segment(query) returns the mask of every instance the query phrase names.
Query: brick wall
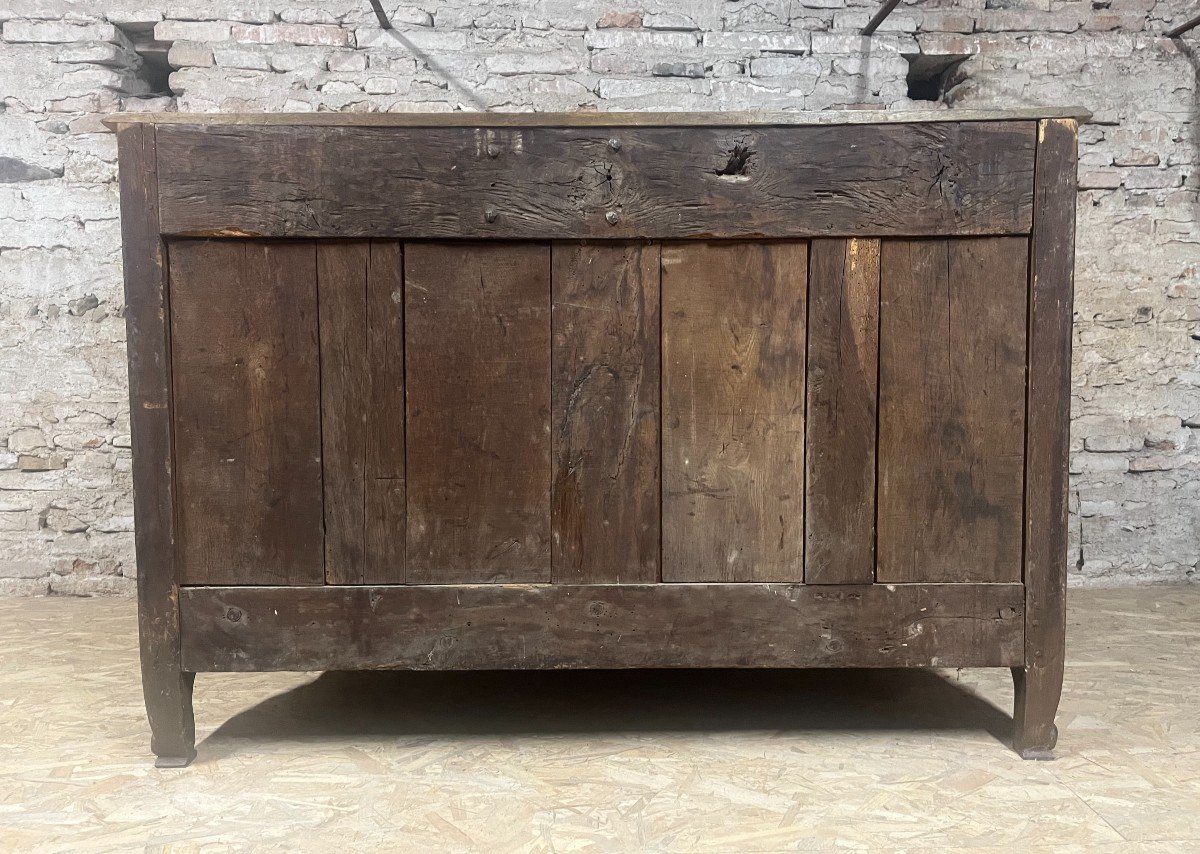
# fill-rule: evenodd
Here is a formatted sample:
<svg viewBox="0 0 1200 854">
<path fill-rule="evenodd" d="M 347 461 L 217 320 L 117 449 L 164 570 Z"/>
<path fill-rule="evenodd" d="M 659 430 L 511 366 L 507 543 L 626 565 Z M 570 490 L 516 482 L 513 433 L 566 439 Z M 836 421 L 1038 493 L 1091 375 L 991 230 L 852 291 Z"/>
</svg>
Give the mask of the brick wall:
<svg viewBox="0 0 1200 854">
<path fill-rule="evenodd" d="M 907 99 L 905 54 L 968 54 L 946 98 L 951 106 L 1082 105 L 1095 111 L 1096 122 L 1082 129 L 1075 347 L 1071 562 L 1075 582 L 1164 581 L 1192 578 L 1200 555 L 1200 308 L 1197 54 L 1157 35 L 1195 12 L 1186 0 L 972 0 L 902 5 L 870 41 L 856 35 L 875 5 L 836 0 L 650 0 L 619 5 L 589 0 L 450 2 L 397 6 L 385 0 L 396 31 L 381 31 L 366 1 L 156 3 L 152 0 L 15 0 L 0 12 L 0 592 L 129 592 L 134 574 L 129 448 L 114 140 L 98 119 L 114 110 L 276 111 L 333 110 L 772 110 L 930 107 Z M 130 40 L 150 30 L 170 47 L 170 92 L 158 92 Z"/>
</svg>

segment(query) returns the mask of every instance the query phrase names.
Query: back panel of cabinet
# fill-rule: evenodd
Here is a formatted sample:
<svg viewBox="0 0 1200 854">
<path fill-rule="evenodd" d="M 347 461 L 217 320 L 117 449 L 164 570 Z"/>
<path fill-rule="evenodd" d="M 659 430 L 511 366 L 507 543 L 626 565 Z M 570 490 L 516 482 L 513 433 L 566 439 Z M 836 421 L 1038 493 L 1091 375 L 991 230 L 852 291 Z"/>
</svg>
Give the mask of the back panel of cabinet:
<svg viewBox="0 0 1200 854">
<path fill-rule="evenodd" d="M 996 238 L 751 241 L 472 242 L 176 240 L 169 245 L 179 563 L 184 584 L 369 584 L 749 582 L 866 583 L 1021 580 L 1027 239 Z"/>
</svg>

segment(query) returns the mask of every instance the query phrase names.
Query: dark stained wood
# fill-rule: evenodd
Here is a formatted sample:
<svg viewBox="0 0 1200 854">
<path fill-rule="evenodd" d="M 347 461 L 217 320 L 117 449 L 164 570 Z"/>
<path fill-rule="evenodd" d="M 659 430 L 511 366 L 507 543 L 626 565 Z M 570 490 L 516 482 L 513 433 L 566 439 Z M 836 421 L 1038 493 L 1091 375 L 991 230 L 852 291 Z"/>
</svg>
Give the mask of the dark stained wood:
<svg viewBox="0 0 1200 854">
<path fill-rule="evenodd" d="M 405 250 L 405 314 L 407 414 L 407 529 L 406 578 L 411 583 L 550 581 L 550 247 L 532 244 L 409 244 Z"/>
<path fill-rule="evenodd" d="M 403 583 L 405 542 L 403 288 L 401 247 L 396 241 L 353 242 L 322 242 L 317 248 L 321 359 L 322 427 L 326 581 L 332 584 Z"/>
<path fill-rule="evenodd" d="M 132 112 L 110 114 L 101 121 L 111 129 L 134 122 L 161 125 L 325 126 L 355 126 L 421 128 L 454 127 L 504 128 L 629 127 L 709 127 L 916 124 L 955 122 L 1037 121 L 1049 118 L 1073 118 L 1083 122 L 1091 118 L 1091 113 L 1082 107 L 1026 107 L 1003 109 L 968 109 L 956 107 L 951 117 L 943 110 L 846 110 L 775 112 L 764 111 L 608 112 L 581 111 L 521 113 L 517 112 L 365 113 L 360 112 L 240 113 Z"/>
<path fill-rule="evenodd" d="M 877 421 L 880 241 L 871 239 L 815 240 L 810 246 L 805 499 L 805 582 L 819 584 L 870 583 L 874 580 L 876 426 Z"/>
<path fill-rule="evenodd" d="M 372 364 L 368 361 L 367 284 L 370 250 L 367 242 L 348 243 L 326 242 L 316 245 L 318 307 L 319 315 L 322 468 L 324 518 L 324 572 L 327 583 L 357 583 L 362 581 L 365 567 L 367 427 L 371 406 L 369 381 Z"/>
<path fill-rule="evenodd" d="M 164 125 L 158 129 L 163 227 L 168 233 L 207 236 L 462 238 L 512 239 L 764 237 L 1029 233 L 1036 123 L 1029 121 L 999 122 L 788 127 L 500 128 L 430 128 L 298 126 Z"/>
<path fill-rule="evenodd" d="M 405 578 L 404 568 L 406 535 L 405 508 L 405 445 L 403 252 L 399 243 L 388 241 L 371 241 L 369 249 L 367 304 L 367 359 L 369 366 L 370 410 L 367 421 L 366 520 L 366 560 L 362 580 L 367 583 L 402 583 Z"/>
<path fill-rule="evenodd" d="M 801 581 L 803 577 L 803 482 L 805 330 L 807 244 L 796 243 L 672 243 L 663 247 L 663 581 Z"/>
<path fill-rule="evenodd" d="M 193 670 L 482 669 L 688 667 L 927 666 L 1008 666 L 1022 659 L 1023 590 L 1020 584 L 986 585 L 811 586 L 776 584 L 650 585 L 493 585 L 285 588 L 190 588 L 183 591 L 184 661 Z"/>
<path fill-rule="evenodd" d="M 180 579 L 183 584 L 323 584 L 321 442 L 316 270 L 316 249 L 313 244 L 182 240 L 170 244 L 171 325 L 175 405 L 174 418 L 177 470 Z"/>
<path fill-rule="evenodd" d="M 151 748 L 161 765 L 187 765 L 195 755 L 195 729 L 192 705 L 193 674 L 181 670 L 177 567 L 174 558 L 174 488 L 172 468 L 171 361 L 164 249 L 158 230 L 158 184 L 155 153 L 155 128 L 141 125 L 121 128 L 118 134 L 126 321 L 128 347 L 133 470 L 141 674 L 146 706 L 152 733 Z"/>
<path fill-rule="evenodd" d="M 1014 671 L 1016 686 L 1014 748 L 1027 758 L 1047 758 L 1057 736 L 1054 719 L 1062 689 L 1065 652 L 1066 610 L 1068 471 L 1077 141 L 1077 125 L 1072 119 L 1044 121 L 1040 124 L 1035 216 L 1031 255 L 1031 306 L 1029 332 L 1025 506 L 1025 555 L 1024 574 L 1027 606 L 1024 667 Z"/>
<path fill-rule="evenodd" d="M 941 241 L 883 241 L 881 256 L 881 292 L 878 533 L 877 579 L 881 582 L 1003 582 L 1021 579 L 1026 293 L 1028 250 L 1025 238 L 1002 237 Z"/>
<path fill-rule="evenodd" d="M 658 245 L 620 244 L 555 244 L 552 248 L 553 329 L 552 384 L 554 475 L 552 510 L 553 540 L 553 579 L 555 583 L 654 582 L 659 578 L 660 525 L 659 442 L 660 349 L 659 284 L 660 251 Z"/>
</svg>

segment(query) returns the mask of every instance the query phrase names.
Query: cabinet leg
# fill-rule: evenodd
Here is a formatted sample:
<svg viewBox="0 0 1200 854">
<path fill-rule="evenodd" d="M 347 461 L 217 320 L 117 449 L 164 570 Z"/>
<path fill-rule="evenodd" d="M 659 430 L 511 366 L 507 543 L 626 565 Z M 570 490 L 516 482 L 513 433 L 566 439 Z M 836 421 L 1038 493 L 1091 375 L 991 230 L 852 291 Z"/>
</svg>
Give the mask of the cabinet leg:
<svg viewBox="0 0 1200 854">
<path fill-rule="evenodd" d="M 1063 679 L 1063 665 L 1061 661 L 1047 666 L 1025 666 L 1012 668 L 1014 684 L 1014 725 L 1013 748 L 1023 759 L 1044 760 L 1053 759 L 1052 751 L 1057 741 L 1058 731 L 1054 721 L 1060 699 Z"/>
<path fill-rule="evenodd" d="M 143 683 L 147 713 L 151 729 L 151 750 L 156 755 L 155 766 L 162 768 L 180 768 L 188 766 L 196 756 L 195 743 L 195 728 L 192 701 L 192 693 L 195 674 L 176 671 L 169 674 L 154 674 L 143 671 Z"/>
</svg>

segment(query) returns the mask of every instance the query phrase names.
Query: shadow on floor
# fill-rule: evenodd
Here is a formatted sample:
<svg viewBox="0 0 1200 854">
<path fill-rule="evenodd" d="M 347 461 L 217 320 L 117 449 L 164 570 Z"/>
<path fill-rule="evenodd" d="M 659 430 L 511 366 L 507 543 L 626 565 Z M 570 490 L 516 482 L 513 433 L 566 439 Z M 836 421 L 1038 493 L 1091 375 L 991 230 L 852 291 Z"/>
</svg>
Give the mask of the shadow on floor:
<svg viewBox="0 0 1200 854">
<path fill-rule="evenodd" d="M 224 722 L 200 747 L 200 762 L 237 752 L 236 740 L 270 741 L 283 739 L 345 736 L 464 735 L 522 734 L 539 735 L 597 732 L 652 732 L 858 730 L 972 730 L 986 732 L 1005 744 L 1011 739 L 1012 717 L 965 687 L 933 671 L 912 669 L 840 669 L 836 670 L 685 670 L 420 672 L 326 672 L 312 682 L 270 698 Z"/>
</svg>

